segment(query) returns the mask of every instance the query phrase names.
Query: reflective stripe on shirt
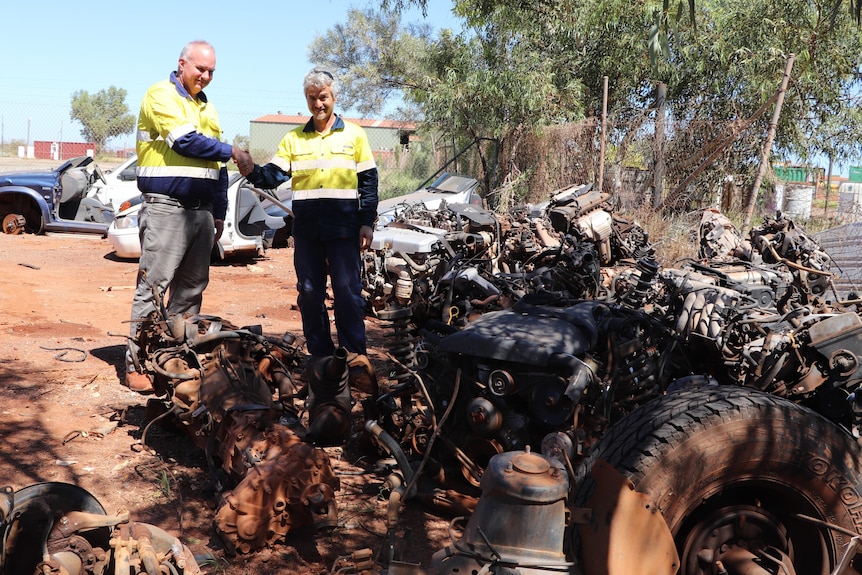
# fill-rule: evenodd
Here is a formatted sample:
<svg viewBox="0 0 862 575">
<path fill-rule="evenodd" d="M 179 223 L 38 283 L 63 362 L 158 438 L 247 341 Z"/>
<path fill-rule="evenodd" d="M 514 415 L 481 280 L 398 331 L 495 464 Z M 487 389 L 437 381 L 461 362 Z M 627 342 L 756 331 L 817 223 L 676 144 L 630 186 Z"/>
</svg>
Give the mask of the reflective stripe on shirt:
<svg viewBox="0 0 862 575">
<path fill-rule="evenodd" d="M 323 188 L 311 190 L 294 190 L 292 198 L 294 202 L 303 200 L 322 199 L 342 199 L 347 200 L 358 199 L 358 191 L 355 189 L 332 189 Z"/>
<path fill-rule="evenodd" d="M 218 180 L 219 176 L 219 169 L 190 166 L 139 166 L 137 169 L 137 177 L 144 177 L 177 178 L 177 177 Z"/>
<path fill-rule="evenodd" d="M 333 169 L 338 168 L 351 170 L 354 172 L 362 170 L 357 170 L 357 163 L 352 159 L 348 159 L 340 157 L 318 158 L 307 160 L 294 161 L 292 165 L 295 173 L 303 170 L 328 169 Z"/>
</svg>

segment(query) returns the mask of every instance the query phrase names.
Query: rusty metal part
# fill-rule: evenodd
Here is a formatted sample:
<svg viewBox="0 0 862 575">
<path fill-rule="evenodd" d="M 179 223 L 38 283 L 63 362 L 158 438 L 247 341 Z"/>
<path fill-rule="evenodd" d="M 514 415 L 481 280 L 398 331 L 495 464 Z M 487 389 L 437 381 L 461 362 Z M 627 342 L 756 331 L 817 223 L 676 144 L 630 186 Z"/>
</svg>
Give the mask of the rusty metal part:
<svg viewBox="0 0 862 575">
<path fill-rule="evenodd" d="M 346 575 L 356 574 L 361 575 L 377 575 L 380 573 L 377 569 L 374 559 L 374 551 L 368 548 L 364 548 L 349 554 L 338 557 L 333 563 L 330 573 L 336 573 Z M 397 575 L 390 563 L 390 567 L 387 571 L 388 575 Z"/>
<path fill-rule="evenodd" d="M 26 220 L 21 214 L 7 214 L 3 219 L 2 223 L 3 227 L 3 232 L 7 234 L 16 235 L 23 233 L 26 228 Z"/>
<path fill-rule="evenodd" d="M 475 509 L 478 502 L 478 498 L 461 493 L 455 490 L 446 490 L 436 489 L 430 492 L 419 492 L 415 497 L 424 504 L 438 511 L 451 516 L 469 516 Z"/>
<path fill-rule="evenodd" d="M 119 575 L 132 574 L 132 564 L 147 573 L 181 573 L 185 575 L 202 575 L 191 551 L 175 537 L 154 526 L 130 521 L 129 512 L 109 517 L 97 500 L 85 490 L 70 484 L 52 482 L 32 485 L 13 493 L 7 489 L 3 491 L 9 498 L 9 513 L 0 520 L 0 563 L 5 573 L 16 574 L 39 573 L 45 575 L 105 575 L 110 565 L 114 566 L 112 573 Z"/>
<path fill-rule="evenodd" d="M 561 463 L 530 451 L 509 452 L 494 456 L 482 478 L 482 494 L 464 529 L 463 536 L 432 556 L 432 565 L 439 575 L 485 571 L 487 564 L 505 565 L 527 575 L 543 573 L 572 571 L 574 565 L 565 559 L 563 548 L 568 477 Z"/>
<path fill-rule="evenodd" d="M 650 503 L 646 495 L 635 491 L 631 483 L 605 461 L 600 460 L 591 468 L 596 485 L 595 491 L 588 504 L 592 511 L 590 523 L 579 528 L 583 544 L 586 575 L 629 575 L 633 573 L 645 573 L 674 575 L 680 567 L 680 561 L 672 535 L 663 518 Z"/>
<path fill-rule="evenodd" d="M 330 465 L 328 456 L 321 450 L 305 443 L 296 443 L 289 446 L 276 457 L 267 459 L 252 467 L 237 487 L 224 493 L 215 520 L 216 531 L 230 552 L 248 553 L 281 540 L 293 529 L 308 525 L 318 528 L 332 528 L 338 522 L 334 492 L 340 489 L 340 482 Z"/>
<path fill-rule="evenodd" d="M 180 572 L 184 575 L 201 575 L 202 573 L 191 550 L 178 539 L 160 528 L 149 524 L 134 522 L 121 524 L 111 540 L 111 546 L 114 551 L 115 561 L 118 565 L 116 573 L 134 573 L 120 567 L 121 563 L 143 567 L 145 573 L 157 573 Z"/>
</svg>

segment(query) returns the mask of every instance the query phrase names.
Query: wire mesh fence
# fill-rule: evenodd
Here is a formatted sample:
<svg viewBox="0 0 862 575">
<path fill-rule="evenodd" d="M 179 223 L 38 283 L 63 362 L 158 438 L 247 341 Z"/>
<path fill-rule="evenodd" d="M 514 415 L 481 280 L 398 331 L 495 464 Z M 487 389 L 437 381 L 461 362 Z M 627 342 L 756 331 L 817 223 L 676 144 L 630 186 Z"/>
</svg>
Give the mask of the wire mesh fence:
<svg viewBox="0 0 862 575">
<path fill-rule="evenodd" d="M 596 182 L 601 173 L 603 190 L 611 193 L 620 209 L 629 210 L 650 206 L 682 211 L 716 205 L 727 211 L 741 211 L 752 183 L 753 158 L 759 158 L 763 126 L 754 123 L 741 132 L 733 121 L 688 121 L 669 119 L 662 132 L 668 135 L 660 141 L 656 140 L 656 109 L 609 114 L 603 126 L 600 118 L 590 117 L 579 122 L 545 127 L 539 130 L 527 125 L 499 140 L 484 138 L 473 142 L 423 130 L 419 124 L 410 128 L 371 119 L 366 130 L 380 170 L 381 198 L 413 191 L 443 169 L 478 178 L 493 208 L 505 209 L 517 203 L 546 201 L 555 191 L 576 184 Z M 79 124 L 70 120 L 68 111 L 37 102 L 9 101 L 0 98 L 0 171 L 8 171 L 13 159 L 30 159 L 50 163 L 87 152 Z M 282 131 L 264 141 L 253 139 L 254 127 L 265 115 L 248 113 L 233 114 L 220 108 L 223 126 L 233 126 L 224 139 L 250 148 L 257 163 L 267 162 L 276 151 L 278 140 L 294 125 L 286 124 L 276 127 Z M 118 163 L 134 151 L 133 132 L 108 140 L 105 149 L 95 151 L 99 160 L 107 164 Z M 811 198 L 813 215 L 826 214 L 829 202 L 824 203 L 819 186 Z M 764 180 L 767 188 L 776 182 L 773 172 Z M 763 200 L 758 209 L 767 210 L 776 207 Z M 747 171 L 740 171 L 739 165 L 747 165 Z M 832 190 L 833 204 L 838 195 Z"/>
</svg>

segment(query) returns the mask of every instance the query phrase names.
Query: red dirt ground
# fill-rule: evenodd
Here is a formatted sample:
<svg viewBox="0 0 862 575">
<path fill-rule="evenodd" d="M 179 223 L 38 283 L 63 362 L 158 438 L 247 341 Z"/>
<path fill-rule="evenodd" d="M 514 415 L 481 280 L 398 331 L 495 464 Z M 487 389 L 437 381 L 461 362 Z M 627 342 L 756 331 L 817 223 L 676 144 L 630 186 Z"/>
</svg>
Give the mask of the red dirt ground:
<svg viewBox="0 0 862 575">
<path fill-rule="evenodd" d="M 188 439 L 154 427 L 148 432 L 147 447 L 141 445 L 146 398 L 123 388 L 120 377 L 137 262 L 115 259 L 107 240 L 97 237 L 62 235 L 0 235 L 0 431 L 0 484 L 18 489 L 41 481 L 74 482 L 94 495 L 111 515 L 127 509 L 135 521 L 153 524 L 179 537 L 197 556 L 204 572 L 229 575 L 275 573 L 328 574 L 336 558 L 366 547 L 377 553 L 384 547 L 386 503 L 379 495 L 384 478 L 367 471 L 368 457 L 349 448 L 327 448 L 343 486 L 338 495 L 339 527 L 327 534 L 296 530 L 281 544 L 248 556 L 226 557 L 211 524 L 219 501 L 211 486 L 203 455 Z M 201 313 L 220 316 L 238 326 L 261 325 L 265 334 L 302 333 L 296 308 L 291 249 L 269 250 L 265 256 L 214 265 Z M 448 543 L 448 518 L 437 517 L 418 504 L 407 504 L 395 540 L 396 559 L 429 568 L 431 554 Z M 369 320 L 370 360 L 384 371 L 387 362 L 384 329 Z M 378 372 L 381 383 L 385 383 L 385 373 Z"/>
</svg>

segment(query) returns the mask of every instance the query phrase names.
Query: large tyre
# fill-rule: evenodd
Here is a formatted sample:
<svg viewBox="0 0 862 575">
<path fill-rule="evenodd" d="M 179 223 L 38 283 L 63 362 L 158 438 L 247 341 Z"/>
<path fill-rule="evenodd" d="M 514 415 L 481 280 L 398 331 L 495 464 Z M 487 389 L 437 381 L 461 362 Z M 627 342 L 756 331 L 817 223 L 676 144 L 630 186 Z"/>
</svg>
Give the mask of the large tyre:
<svg viewBox="0 0 862 575">
<path fill-rule="evenodd" d="M 574 506 L 585 506 L 595 487 L 589 471 L 595 461 L 603 458 L 634 483 L 636 491 L 647 493 L 651 507 L 661 512 L 673 536 L 680 558 L 682 575 L 716 574 L 714 562 L 734 550 L 753 552 L 778 549 L 800 574 L 828 574 L 841 557 L 853 533 L 862 533 L 862 480 L 857 443 L 848 433 L 818 414 L 779 397 L 743 388 L 716 387 L 677 392 L 646 404 L 610 428 L 578 470 Z M 823 521 L 847 530 L 828 529 Z M 577 546 L 577 533 L 573 532 L 573 542 Z"/>
</svg>

